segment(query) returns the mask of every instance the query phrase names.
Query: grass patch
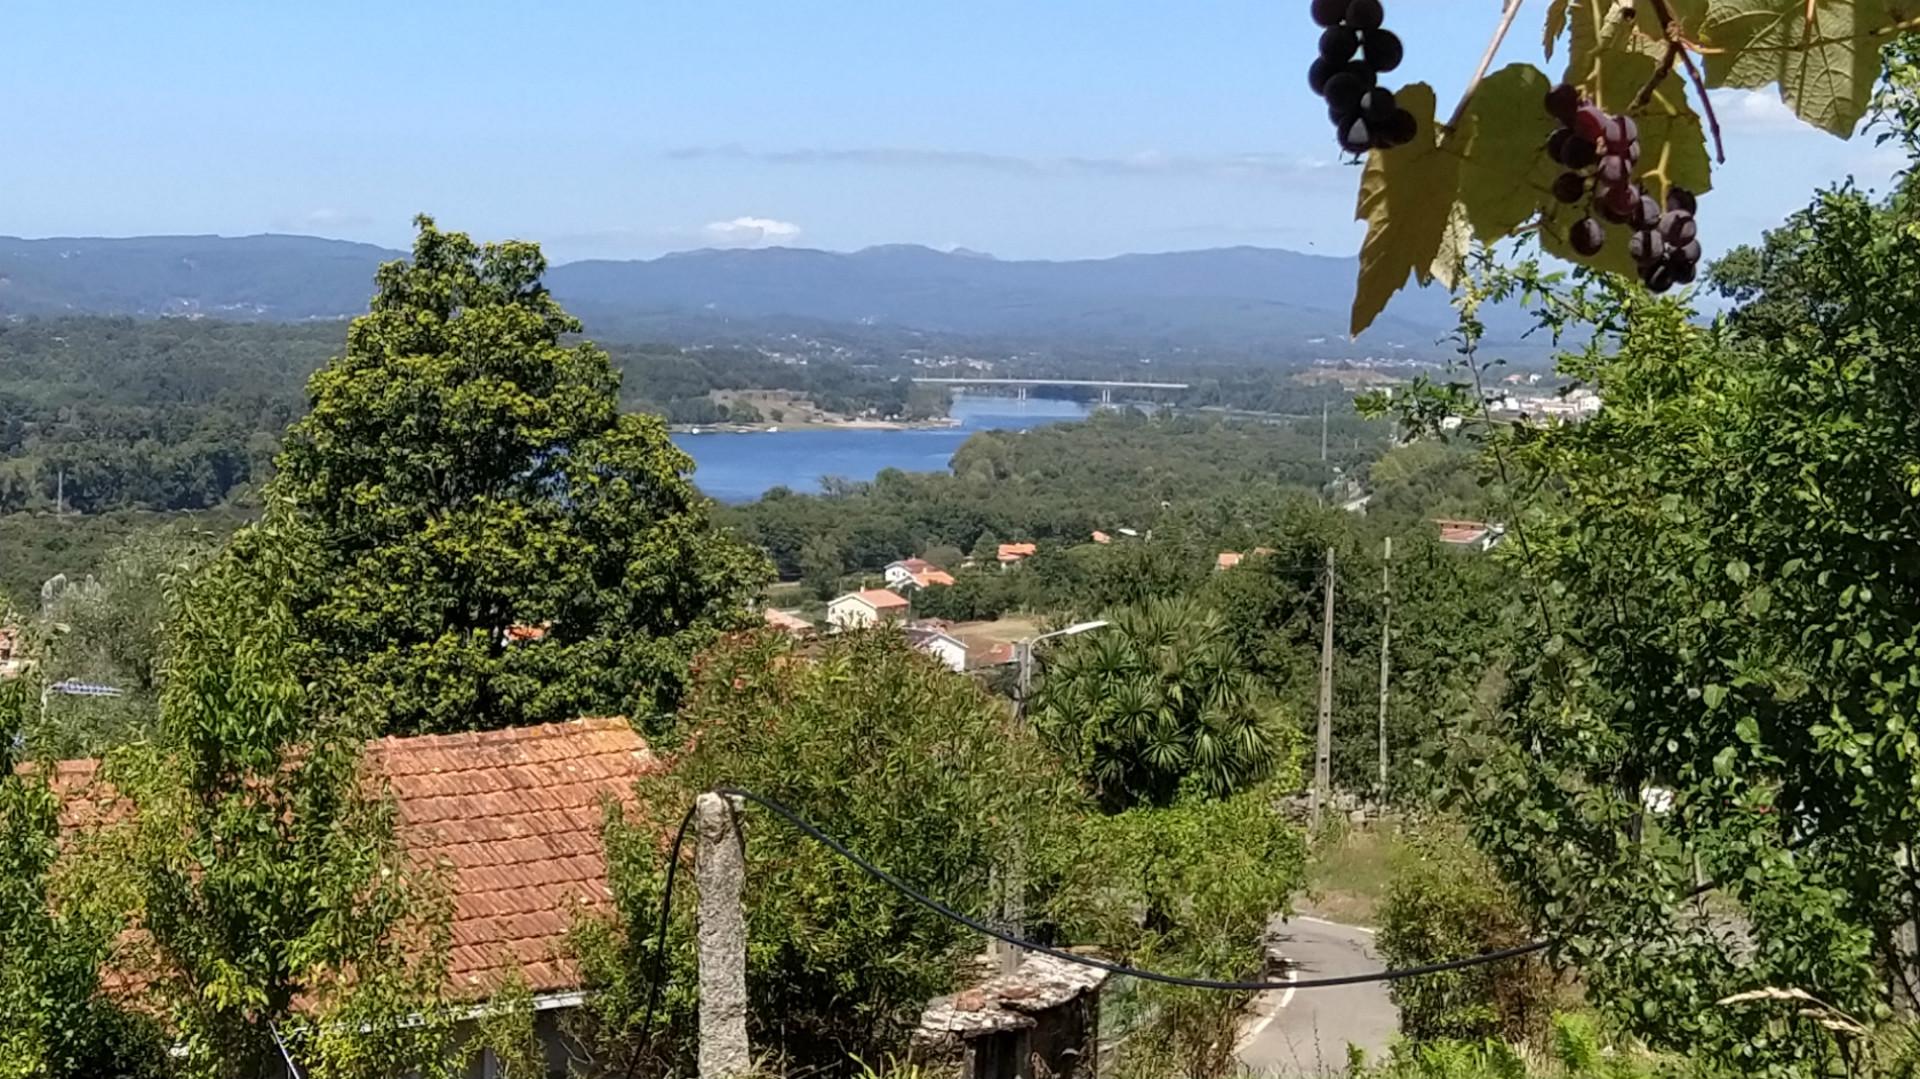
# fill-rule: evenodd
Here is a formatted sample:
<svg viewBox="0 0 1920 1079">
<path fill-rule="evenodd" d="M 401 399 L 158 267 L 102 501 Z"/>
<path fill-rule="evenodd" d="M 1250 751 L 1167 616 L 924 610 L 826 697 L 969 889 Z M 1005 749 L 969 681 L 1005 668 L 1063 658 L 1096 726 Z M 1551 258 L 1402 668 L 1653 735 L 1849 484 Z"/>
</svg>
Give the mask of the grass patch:
<svg viewBox="0 0 1920 1079">
<path fill-rule="evenodd" d="M 1338 822 L 1324 829 L 1315 842 L 1309 860 L 1304 911 L 1339 922 L 1372 927 L 1393 875 L 1394 862 L 1406 846 L 1398 822 L 1388 819 L 1360 825 Z"/>
</svg>

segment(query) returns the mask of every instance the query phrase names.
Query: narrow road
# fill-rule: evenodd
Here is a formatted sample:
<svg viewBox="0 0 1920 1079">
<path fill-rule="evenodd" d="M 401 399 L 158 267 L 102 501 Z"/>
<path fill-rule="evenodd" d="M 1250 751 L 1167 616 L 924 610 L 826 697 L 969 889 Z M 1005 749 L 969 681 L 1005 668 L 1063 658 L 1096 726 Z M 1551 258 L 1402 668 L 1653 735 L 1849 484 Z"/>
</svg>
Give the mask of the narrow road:
<svg viewBox="0 0 1920 1079">
<path fill-rule="evenodd" d="M 1370 1063 L 1382 1059 L 1398 1032 L 1398 1018 L 1384 982 L 1270 994 L 1265 1017 L 1254 1020 L 1239 1049 L 1240 1062 L 1255 1074 L 1320 1075 L 1344 1072 L 1348 1044 L 1363 1048 Z M 1371 931 L 1302 916 L 1275 925 L 1284 952 L 1294 963 L 1293 975 L 1300 980 L 1373 971 L 1383 967 L 1376 953 Z"/>
</svg>

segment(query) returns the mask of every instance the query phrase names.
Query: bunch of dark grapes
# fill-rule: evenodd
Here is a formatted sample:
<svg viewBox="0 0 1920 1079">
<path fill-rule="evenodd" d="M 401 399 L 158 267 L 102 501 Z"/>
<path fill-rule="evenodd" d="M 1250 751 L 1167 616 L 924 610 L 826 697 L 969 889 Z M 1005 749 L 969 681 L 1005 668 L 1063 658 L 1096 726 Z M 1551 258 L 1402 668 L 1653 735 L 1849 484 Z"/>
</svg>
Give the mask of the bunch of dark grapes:
<svg viewBox="0 0 1920 1079">
<path fill-rule="evenodd" d="M 1380 0 L 1311 0 L 1312 18 L 1323 29 L 1318 58 L 1309 70 L 1310 88 L 1325 99 L 1342 149 L 1357 155 L 1372 149 L 1387 149 L 1411 142 L 1417 132 L 1417 121 L 1409 111 L 1397 105 L 1392 91 L 1377 85 L 1377 75 L 1396 69 L 1404 55 L 1400 37 L 1382 27 L 1383 9 Z"/>
<path fill-rule="evenodd" d="M 1656 293 L 1694 281 L 1701 252 L 1694 219 L 1695 199 L 1691 192 L 1675 186 L 1668 191 L 1665 208 L 1631 179 L 1641 153 L 1637 127 L 1631 116 L 1609 116 L 1570 85 L 1562 84 L 1546 95 L 1546 109 L 1560 124 L 1547 143 L 1548 156 L 1566 169 L 1554 180 L 1553 195 L 1568 206 L 1585 201 L 1589 212 L 1573 225 L 1568 239 L 1576 253 L 1590 258 L 1604 247 L 1605 229 L 1600 219 L 1632 228 L 1629 250 L 1643 284 Z"/>
</svg>

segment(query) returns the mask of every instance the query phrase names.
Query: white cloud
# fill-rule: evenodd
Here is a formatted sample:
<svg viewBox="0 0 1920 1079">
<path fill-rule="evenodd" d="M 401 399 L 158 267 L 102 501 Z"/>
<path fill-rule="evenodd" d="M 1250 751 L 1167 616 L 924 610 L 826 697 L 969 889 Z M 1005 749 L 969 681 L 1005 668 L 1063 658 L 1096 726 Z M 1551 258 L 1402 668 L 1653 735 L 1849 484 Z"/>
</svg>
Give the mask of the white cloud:
<svg viewBox="0 0 1920 1079">
<path fill-rule="evenodd" d="M 1718 89 L 1710 92 L 1715 110 L 1725 130 L 1752 133 L 1785 133 L 1797 131 L 1815 133 L 1814 129 L 1798 118 L 1773 90 Z"/>
<path fill-rule="evenodd" d="M 757 246 L 790 242 L 803 232 L 797 224 L 764 217 L 740 216 L 730 220 L 713 222 L 706 225 L 703 231 L 706 239 L 714 243 L 729 246 Z"/>
</svg>

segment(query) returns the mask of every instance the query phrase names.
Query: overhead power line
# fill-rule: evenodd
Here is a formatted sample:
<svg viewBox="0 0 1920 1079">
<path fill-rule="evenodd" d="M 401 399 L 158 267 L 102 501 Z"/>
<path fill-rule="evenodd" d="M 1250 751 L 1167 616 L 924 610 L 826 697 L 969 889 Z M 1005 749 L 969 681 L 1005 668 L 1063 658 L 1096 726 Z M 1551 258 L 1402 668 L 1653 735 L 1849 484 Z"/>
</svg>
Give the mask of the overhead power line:
<svg viewBox="0 0 1920 1079">
<path fill-rule="evenodd" d="M 1355 974 L 1283 982 L 1212 979 L 1173 974 L 1115 962 L 1040 943 L 961 912 L 923 892 L 856 853 L 793 810 L 774 799 L 742 788 L 720 787 L 714 793 L 751 802 L 776 815 L 878 881 L 941 916 L 980 933 L 1025 950 L 1121 976 L 1182 987 L 1237 992 L 1293 991 L 1393 981 L 1460 970 L 1544 951 L 1551 944 L 1546 939 L 1441 962 Z M 675 874 L 670 863 L 661 908 L 654 985 L 650 987 L 647 1019 L 641 1030 L 649 1028 L 660 979 Z M 675 834 L 672 859 L 677 862 L 682 842 L 693 815 L 690 809 Z"/>
</svg>

